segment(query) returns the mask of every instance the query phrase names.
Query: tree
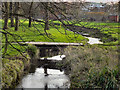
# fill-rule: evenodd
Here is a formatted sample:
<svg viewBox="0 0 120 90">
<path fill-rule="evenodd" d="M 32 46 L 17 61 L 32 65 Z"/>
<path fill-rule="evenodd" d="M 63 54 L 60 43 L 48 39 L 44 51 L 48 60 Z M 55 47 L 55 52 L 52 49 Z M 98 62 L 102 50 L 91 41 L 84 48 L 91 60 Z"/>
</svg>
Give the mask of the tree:
<svg viewBox="0 0 120 90">
<path fill-rule="evenodd" d="M 45 26 L 44 30 L 47 31 L 45 30 L 49 30 L 49 10 L 48 12 L 49 5 L 48 7 L 49 3 L 50 2 L 46 2 L 44 3 L 45 15 Z"/>
<path fill-rule="evenodd" d="M 17 31 L 19 26 L 19 20 L 18 15 L 16 15 L 15 18 L 15 31 Z M 15 2 L 15 14 L 17 14 L 18 14 L 19 10 L 19 2 Z"/>
<path fill-rule="evenodd" d="M 31 27 L 31 23 L 32 19 L 31 18 L 31 14 L 33 3 L 32 1 L 29 9 L 29 27 Z"/>
<path fill-rule="evenodd" d="M 11 23 L 11 27 L 14 27 L 14 23 L 13 12 L 13 2 L 10 2 L 10 15 Z"/>
<path fill-rule="evenodd" d="M 119 19 L 119 24 L 120 22 L 120 0 L 118 3 L 118 9 L 119 7 L 118 11 Z"/>
<path fill-rule="evenodd" d="M 5 14 L 4 19 L 4 25 L 3 30 L 7 29 L 8 28 L 8 24 L 9 14 L 9 2 L 5 2 L 3 3 L 5 8 L 5 11 L 4 16 Z"/>
</svg>

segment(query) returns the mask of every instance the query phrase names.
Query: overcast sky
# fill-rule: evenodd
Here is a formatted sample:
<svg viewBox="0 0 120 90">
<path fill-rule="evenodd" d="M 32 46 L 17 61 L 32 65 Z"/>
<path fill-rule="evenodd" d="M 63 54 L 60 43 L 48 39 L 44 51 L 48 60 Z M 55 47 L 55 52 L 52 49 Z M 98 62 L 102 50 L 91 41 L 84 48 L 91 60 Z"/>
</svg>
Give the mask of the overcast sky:
<svg viewBox="0 0 120 90">
<path fill-rule="evenodd" d="M 85 0 L 85 1 L 98 2 L 105 2 L 103 3 L 110 2 L 118 2 L 120 0 Z"/>
<path fill-rule="evenodd" d="M 5 2 L 7 1 L 8 2 L 14 1 L 12 2 L 16 1 L 14 2 L 33 2 L 31 1 L 36 2 L 49 2 L 47 1 L 53 2 L 57 1 L 62 2 L 72 2 L 81 1 L 94 2 L 100 2 L 104 3 L 109 2 L 118 2 L 120 0 L 0 0 L 0 1 Z"/>
<path fill-rule="evenodd" d="M 61 1 L 72 1 L 70 2 L 80 1 L 93 2 L 100 2 L 104 3 L 109 2 L 118 2 L 120 0 L 58 0 Z"/>
</svg>

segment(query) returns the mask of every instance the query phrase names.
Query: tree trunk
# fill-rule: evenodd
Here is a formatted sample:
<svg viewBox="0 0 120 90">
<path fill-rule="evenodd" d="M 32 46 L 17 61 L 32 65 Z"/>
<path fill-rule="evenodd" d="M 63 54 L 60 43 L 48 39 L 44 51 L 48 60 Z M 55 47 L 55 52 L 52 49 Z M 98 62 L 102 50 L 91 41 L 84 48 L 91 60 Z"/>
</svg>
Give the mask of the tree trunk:
<svg viewBox="0 0 120 90">
<path fill-rule="evenodd" d="M 13 12 L 13 4 L 14 3 L 10 2 L 10 13 L 11 23 L 11 27 L 14 27 L 14 23 Z"/>
<path fill-rule="evenodd" d="M 19 19 L 17 15 L 15 17 L 15 31 L 18 31 L 19 23 Z M 15 14 L 18 14 L 19 8 L 19 2 L 15 2 Z"/>
<path fill-rule="evenodd" d="M 5 8 L 5 14 L 4 21 L 4 25 L 3 30 L 7 29 L 8 28 L 8 24 L 9 14 L 9 3 L 8 2 L 4 2 Z"/>
<path fill-rule="evenodd" d="M 31 27 L 31 21 L 32 23 L 31 15 L 31 11 L 33 3 L 32 1 L 29 9 L 29 27 Z"/>
<path fill-rule="evenodd" d="M 120 22 L 120 0 L 118 3 L 118 10 L 119 20 L 119 24 Z M 119 67 L 118 66 L 119 73 L 120 75 L 120 60 L 118 60 L 118 65 Z M 118 47 L 119 59 L 120 57 L 120 47 Z M 120 40 L 119 42 L 120 38 L 118 36 L 118 41 L 119 41 L 118 45 L 120 45 Z M 119 34 L 120 36 L 120 33 Z"/>
<path fill-rule="evenodd" d="M 120 24 L 120 0 L 118 3 L 118 9 L 119 21 L 118 21 Z"/>
<path fill-rule="evenodd" d="M 48 8 L 48 2 L 45 2 L 45 26 L 44 30 L 49 30 L 49 14 L 48 10 L 49 6 Z"/>
<path fill-rule="evenodd" d="M 29 27 L 31 27 L 31 21 L 32 21 L 31 17 L 29 17 Z"/>
</svg>

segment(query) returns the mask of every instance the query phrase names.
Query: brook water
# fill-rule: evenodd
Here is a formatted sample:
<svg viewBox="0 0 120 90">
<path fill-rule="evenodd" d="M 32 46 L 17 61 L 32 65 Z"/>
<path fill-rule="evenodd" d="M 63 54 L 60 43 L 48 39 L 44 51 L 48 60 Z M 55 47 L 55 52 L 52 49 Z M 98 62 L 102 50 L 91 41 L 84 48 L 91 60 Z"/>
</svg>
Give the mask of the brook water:
<svg viewBox="0 0 120 90">
<path fill-rule="evenodd" d="M 15 88 L 18 88 L 22 90 L 22 89 L 31 88 L 38 88 L 45 89 L 45 90 L 54 88 L 58 89 L 63 88 L 61 89 L 66 89 L 70 87 L 70 81 L 68 77 L 65 73 L 64 69 L 63 69 L 56 64 L 60 63 L 64 58 L 65 60 L 65 55 L 58 55 L 56 54 L 59 54 L 59 49 L 58 51 L 59 47 L 57 50 L 57 46 L 56 48 L 51 48 L 53 49 L 47 48 L 45 47 L 44 49 L 44 54 L 41 54 L 39 53 L 40 56 L 38 60 L 37 58 L 37 63 L 31 65 L 31 68 L 28 75 L 24 76 L 22 80 L 18 86 Z M 42 52 L 43 52 L 43 46 L 42 48 L 39 48 L 38 48 L 41 53 Z M 57 56 L 54 56 L 52 55 L 56 55 Z M 41 52 L 41 49 L 42 49 L 42 51 Z"/>
<path fill-rule="evenodd" d="M 20 89 L 31 88 L 42 88 L 46 90 L 49 89 L 53 88 L 60 89 L 60 88 L 65 89 L 70 87 L 70 81 L 67 75 L 65 75 L 65 71 L 59 67 L 57 67 L 56 63 L 61 61 L 64 60 L 65 56 L 66 55 L 59 55 L 59 50 L 54 50 L 56 51 L 48 50 L 48 51 L 52 51 L 52 52 L 52 54 L 48 52 L 46 52 L 45 53 L 44 48 L 40 49 L 41 53 L 40 54 L 40 60 L 37 60 L 37 65 L 33 65 L 32 64 L 31 69 L 28 75 L 24 76 L 21 82 L 16 88 L 22 88 Z M 89 39 L 88 43 L 91 44 L 101 44 L 103 43 L 99 41 L 101 40 L 97 38 L 88 37 L 88 34 L 86 34 L 82 35 Z M 44 60 L 46 59 L 49 61 Z M 46 57 L 47 55 L 47 59 Z"/>
<path fill-rule="evenodd" d="M 55 69 L 47 69 L 47 71 L 48 75 L 45 74 L 44 68 L 40 67 L 41 68 L 36 68 L 35 72 L 34 73 L 30 73 L 23 78 L 21 84 L 16 88 L 47 88 L 45 89 L 50 88 L 69 88 L 70 86 L 70 82 L 68 77 L 66 77 L 68 76 L 64 74 L 64 71 L 62 71 Z"/>
<path fill-rule="evenodd" d="M 84 36 L 84 37 L 89 39 L 88 43 L 92 45 L 93 44 L 103 44 L 103 42 L 101 42 L 99 38 L 94 38 L 89 36 L 89 34 L 85 33 L 83 33 L 82 36 Z"/>
</svg>

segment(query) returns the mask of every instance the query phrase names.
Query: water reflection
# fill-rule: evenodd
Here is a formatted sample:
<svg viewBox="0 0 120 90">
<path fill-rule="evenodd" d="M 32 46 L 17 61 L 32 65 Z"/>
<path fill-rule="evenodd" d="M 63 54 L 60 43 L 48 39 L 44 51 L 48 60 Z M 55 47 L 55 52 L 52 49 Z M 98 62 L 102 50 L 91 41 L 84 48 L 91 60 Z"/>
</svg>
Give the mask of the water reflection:
<svg viewBox="0 0 120 90">
<path fill-rule="evenodd" d="M 68 88 L 70 87 L 70 83 L 69 79 L 64 73 L 64 71 L 57 70 L 53 69 L 47 69 L 47 71 L 45 74 L 45 69 L 41 67 L 42 68 L 36 68 L 36 69 L 35 73 L 31 73 L 23 78 L 21 84 L 16 88 L 43 88 L 47 90 L 46 88 Z M 47 72 L 47 77 L 46 75 Z"/>
<path fill-rule="evenodd" d="M 61 61 L 62 60 L 67 56 L 63 55 L 58 55 L 56 56 L 45 58 L 44 57 L 39 59 L 43 60 L 52 60 Z"/>
</svg>

